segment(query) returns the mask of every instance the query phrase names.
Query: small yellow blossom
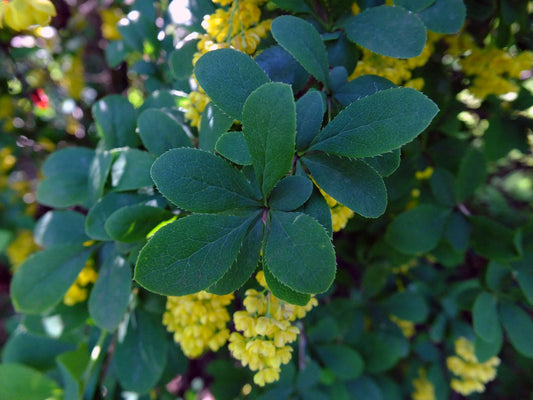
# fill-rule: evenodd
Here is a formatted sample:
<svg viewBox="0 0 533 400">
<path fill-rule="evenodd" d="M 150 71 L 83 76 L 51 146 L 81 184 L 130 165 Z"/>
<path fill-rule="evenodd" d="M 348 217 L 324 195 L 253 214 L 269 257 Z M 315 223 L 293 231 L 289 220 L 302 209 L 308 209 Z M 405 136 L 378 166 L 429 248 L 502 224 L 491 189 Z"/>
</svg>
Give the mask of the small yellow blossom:
<svg viewBox="0 0 533 400">
<path fill-rule="evenodd" d="M 415 172 L 415 178 L 420 181 L 422 180 L 426 180 L 430 179 L 434 171 L 432 167 L 430 166 L 429 166 L 424 169 L 424 170 Z"/>
<path fill-rule="evenodd" d="M 117 28 L 119 20 L 124 16 L 121 10 L 117 6 L 112 8 L 99 10 L 99 13 L 102 20 L 102 26 L 101 28 L 103 37 L 108 40 L 119 40 L 122 38 L 120 33 Z"/>
<path fill-rule="evenodd" d="M 332 228 L 335 233 L 345 228 L 349 219 L 350 219 L 354 216 L 354 212 L 352 210 L 338 202 L 326 193 L 321 189 L 319 188 L 321 193 L 324 197 L 327 203 L 330 208 L 332 220 Z"/>
<path fill-rule="evenodd" d="M 413 386 L 415 390 L 412 395 L 412 400 L 436 400 L 435 392 L 433 384 L 427 379 L 426 371 L 424 369 L 420 368 L 418 372 L 418 377 L 413 380 Z"/>
<path fill-rule="evenodd" d="M 53 3 L 49 0 L 3 0 L 0 4 L 0 29 L 5 25 L 16 31 L 21 31 L 33 25 L 45 26 L 49 23 L 52 17 L 56 15 L 56 11 Z"/>
<path fill-rule="evenodd" d="M 500 362 L 499 357 L 493 357 L 483 363 L 480 363 L 474 353 L 474 344 L 463 337 L 459 337 L 455 342 L 455 351 L 457 355 L 448 357 L 446 361 L 448 368 L 457 378 L 452 379 L 450 385 L 453 390 L 465 396 L 467 396 L 475 392 L 483 392 L 485 389 L 485 384 L 495 379 L 496 375 L 496 368 Z"/>
<path fill-rule="evenodd" d="M 6 254 L 11 264 L 13 270 L 15 270 L 33 253 L 39 250 L 41 248 L 33 241 L 33 234 L 31 230 L 21 230 L 17 232 L 14 240 L 10 243 L 6 250 Z"/>
<path fill-rule="evenodd" d="M 404 336 L 409 339 L 415 335 L 416 331 L 415 327 L 413 322 L 407 320 L 403 320 L 393 315 L 390 315 L 389 317 L 391 321 L 395 323 L 401 330 Z"/>
<path fill-rule="evenodd" d="M 64 304 L 71 306 L 86 300 L 88 296 L 88 291 L 87 286 L 96 282 L 98 274 L 94 268 L 94 261 L 91 259 L 89 259 L 74 283 L 69 289 L 65 295 L 63 299 Z"/>
<path fill-rule="evenodd" d="M 166 306 L 166 310 L 163 316 L 163 323 L 169 332 L 173 332 L 175 342 L 180 344 L 183 352 L 188 358 L 196 358 L 202 355 L 206 350 L 216 351 L 225 344 L 229 336 L 229 331 L 226 326 L 230 318 L 227 307 L 234 298 L 233 294 L 219 296 L 202 291 L 195 294 L 183 296 L 168 296 Z"/>
</svg>

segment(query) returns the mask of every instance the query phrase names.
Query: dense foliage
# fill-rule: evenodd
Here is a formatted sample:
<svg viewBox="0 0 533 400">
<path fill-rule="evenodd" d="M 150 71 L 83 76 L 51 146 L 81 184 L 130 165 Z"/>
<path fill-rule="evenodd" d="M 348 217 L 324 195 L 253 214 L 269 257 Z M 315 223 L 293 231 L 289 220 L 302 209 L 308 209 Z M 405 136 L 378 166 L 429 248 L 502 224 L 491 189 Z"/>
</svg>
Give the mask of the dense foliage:
<svg viewBox="0 0 533 400">
<path fill-rule="evenodd" d="M 437 400 L 469 398 L 527 398 L 530 394 L 533 320 L 533 2 L 506 0 L 280 0 L 116 1 L 10 0 L 0 2 L 0 285 L 1 325 L 0 400 L 87 399 L 292 399 Z"/>
</svg>

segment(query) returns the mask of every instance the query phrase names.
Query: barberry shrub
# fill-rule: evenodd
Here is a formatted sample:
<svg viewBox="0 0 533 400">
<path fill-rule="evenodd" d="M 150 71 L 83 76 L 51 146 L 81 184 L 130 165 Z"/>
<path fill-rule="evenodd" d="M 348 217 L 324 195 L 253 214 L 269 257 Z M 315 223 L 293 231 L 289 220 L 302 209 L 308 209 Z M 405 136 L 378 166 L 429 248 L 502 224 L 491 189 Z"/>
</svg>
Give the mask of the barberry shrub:
<svg viewBox="0 0 533 400">
<path fill-rule="evenodd" d="M 533 16 L 533 3 L 502 0 L 498 8 L 473 0 L 317 1 L 295 0 L 201 0 L 180 9 L 177 3 L 138 0 L 127 4 L 120 2 L 99 12 L 107 66 L 123 72 L 128 84 L 120 93 L 99 88 L 99 99 L 85 100 L 93 120 L 87 121 L 88 141 L 66 140 L 38 166 L 41 174 L 34 194 L 41 208 L 34 212 L 32 255 L 15 263 L 19 227 L 0 229 L 0 252 L 5 250 L 14 271 L 9 291 L 14 310 L 0 368 L 0 399 L 153 399 L 192 398 L 241 399 L 444 399 L 483 394 L 492 398 L 525 398 L 529 394 L 533 292 L 532 153 L 533 56 L 528 28 Z M 1 48 L 14 55 L 16 38 L 61 13 L 47 0 L 10 1 L 0 4 L 0 34 L 12 41 Z M 59 118 L 36 110 L 51 107 L 41 87 L 30 92 L 36 115 L 51 124 Z M 17 167 L 13 147 L 2 151 L 1 178 Z M 83 91 L 73 75 L 63 91 L 76 100 Z M 1 115 L 0 129 L 10 132 L 21 123 Z M 11 86 L 31 86 L 31 79 L 9 77 Z M 2 220 L 16 207 L 0 208 Z M 12 57 L 11 63 L 25 65 L 25 58 Z"/>
</svg>

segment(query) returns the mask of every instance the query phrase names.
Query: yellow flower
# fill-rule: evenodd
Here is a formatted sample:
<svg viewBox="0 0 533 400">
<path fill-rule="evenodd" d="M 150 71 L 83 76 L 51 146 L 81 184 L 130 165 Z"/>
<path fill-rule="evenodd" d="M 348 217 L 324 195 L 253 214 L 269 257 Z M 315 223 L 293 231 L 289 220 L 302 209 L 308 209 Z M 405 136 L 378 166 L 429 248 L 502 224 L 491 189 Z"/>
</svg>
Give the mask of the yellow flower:
<svg viewBox="0 0 533 400">
<path fill-rule="evenodd" d="M 422 367 L 418 372 L 418 377 L 413 380 L 413 386 L 415 390 L 412 395 L 412 400 L 436 400 L 435 392 L 433 384 L 427 379 L 426 372 Z"/>
<path fill-rule="evenodd" d="M 403 320 L 393 315 L 388 316 L 392 322 L 393 322 L 401 329 L 404 336 L 409 339 L 409 338 L 413 337 L 416 332 L 415 326 L 414 326 L 413 322 L 407 320 Z"/>
<path fill-rule="evenodd" d="M 3 23 L 15 31 L 21 31 L 33 25 L 46 26 L 50 21 L 51 17 L 56 15 L 56 11 L 53 3 L 49 0 L 7 0 L 7 2 L 4 0 L 0 7 L 0 27 L 3 27 Z"/>
<path fill-rule="evenodd" d="M 76 280 L 72 286 L 68 290 L 63 299 L 64 304 L 71 306 L 86 300 L 88 296 L 88 291 L 87 286 L 96 282 L 98 274 L 94 268 L 94 261 L 91 259 L 89 259 L 84 267 L 80 272 Z"/>
<path fill-rule="evenodd" d="M 19 230 L 15 238 L 9 245 L 6 250 L 6 254 L 12 266 L 12 269 L 15 270 L 33 253 L 39 250 L 39 246 L 34 242 L 33 238 L 33 234 L 31 230 Z"/>
<path fill-rule="evenodd" d="M 448 368 L 457 378 L 452 379 L 450 385 L 453 390 L 465 396 L 475 392 L 483 392 L 485 389 L 485 384 L 495 379 L 496 375 L 496 368 L 500 362 L 499 357 L 493 357 L 483 363 L 480 363 L 474 353 L 474 344 L 463 337 L 459 337 L 455 342 L 455 351 L 457 355 L 448 357 L 446 361 Z"/>
<path fill-rule="evenodd" d="M 120 33 L 117 28 L 118 22 L 123 16 L 122 12 L 119 8 L 115 7 L 114 8 L 104 9 L 100 10 L 99 13 L 102 20 L 102 26 L 101 28 L 103 37 L 108 40 L 119 40 L 122 38 Z"/>
</svg>

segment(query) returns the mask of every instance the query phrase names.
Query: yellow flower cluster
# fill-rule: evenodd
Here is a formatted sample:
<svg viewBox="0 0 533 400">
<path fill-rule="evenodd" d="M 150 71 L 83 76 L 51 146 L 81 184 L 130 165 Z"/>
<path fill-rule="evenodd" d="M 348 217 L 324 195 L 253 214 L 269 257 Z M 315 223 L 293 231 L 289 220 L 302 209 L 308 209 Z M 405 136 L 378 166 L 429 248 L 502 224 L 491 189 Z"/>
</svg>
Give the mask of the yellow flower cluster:
<svg viewBox="0 0 533 400">
<path fill-rule="evenodd" d="M 430 165 L 423 170 L 415 172 L 415 177 L 418 181 L 430 179 L 434 171 L 434 170 Z"/>
<path fill-rule="evenodd" d="M 413 386 L 415 390 L 412 395 L 412 400 L 436 400 L 435 392 L 433 384 L 427 379 L 426 371 L 424 369 L 420 368 L 418 372 L 418 377 L 413 380 Z"/>
<path fill-rule="evenodd" d="M 163 316 L 163 323 L 169 332 L 174 332 L 174 341 L 179 343 L 184 354 L 190 358 L 197 358 L 208 349 L 216 351 L 225 344 L 229 336 L 227 325 L 230 317 L 226 308 L 234 298 L 233 294 L 219 296 L 202 291 L 195 294 L 183 296 L 171 296 L 167 298 L 166 310 Z"/>
<path fill-rule="evenodd" d="M 17 232 L 14 240 L 10 243 L 6 250 L 6 254 L 12 267 L 13 272 L 33 253 L 39 250 L 39 246 L 34 242 L 33 238 L 33 234 L 31 230 L 21 230 Z"/>
<path fill-rule="evenodd" d="M 404 336 L 409 339 L 410 338 L 414 336 L 416 332 L 415 326 L 413 322 L 407 320 L 403 320 L 393 315 L 390 315 L 389 317 L 391 321 L 395 323 L 401 330 Z"/>
<path fill-rule="evenodd" d="M 103 37 L 108 40 L 119 40 L 122 38 L 120 33 L 117 28 L 118 23 L 124 16 L 121 10 L 117 7 L 111 8 L 98 10 L 102 21 L 102 25 L 101 29 Z"/>
<path fill-rule="evenodd" d="M 531 70 L 533 63 L 533 52 L 529 51 L 518 52 L 514 52 L 508 49 L 501 49 L 493 46 L 479 47 L 476 43 L 472 36 L 466 33 L 445 38 L 448 47 L 447 54 L 457 59 L 462 70 L 471 80 L 468 90 L 472 95 L 482 100 L 491 95 L 497 96 L 512 92 L 519 92 L 519 85 L 514 81 L 520 79 L 522 71 Z"/>
<path fill-rule="evenodd" d="M 287 345 L 297 340 L 299 329 L 290 322 L 303 318 L 312 307 L 319 303 L 313 296 L 306 306 L 298 306 L 286 303 L 273 296 L 269 291 L 262 270 L 256 274 L 256 279 L 264 289 L 260 292 L 254 289 L 248 289 L 245 294 L 245 298 L 243 303 L 246 310 L 235 312 L 233 318 L 235 329 L 239 332 L 233 332 L 230 336 L 229 349 L 234 357 L 242 362 L 243 366 L 247 366 L 253 371 L 257 371 L 254 376 L 254 383 L 260 386 L 273 382 L 279 379 L 282 364 L 288 364 L 292 357 L 292 347 Z"/>
<path fill-rule="evenodd" d="M 332 228 L 335 233 L 343 229 L 344 229 L 349 219 L 350 219 L 354 216 L 354 212 L 352 210 L 338 202 L 326 193 L 321 189 L 319 188 L 322 194 L 326 200 L 331 212 L 332 220 Z"/>
<path fill-rule="evenodd" d="M 89 259 L 74 283 L 69 289 L 65 295 L 63 299 L 64 304 L 71 306 L 86 300 L 88 296 L 88 285 L 96 282 L 98 274 L 94 268 L 94 261 L 91 259 Z"/>
<path fill-rule="evenodd" d="M 4 0 L 0 2 L 0 29 L 5 25 L 16 31 L 21 31 L 33 25 L 46 26 L 50 21 L 52 16 L 56 16 L 56 11 L 53 3 L 49 0 Z"/>
<path fill-rule="evenodd" d="M 207 34 L 201 36 L 197 46 L 198 51 L 193 58 L 193 66 L 198 60 L 204 53 L 218 49 L 231 47 L 249 55 L 254 54 L 261 39 L 266 37 L 270 29 L 271 19 L 260 21 L 261 15 L 260 6 L 264 4 L 267 0 L 213 0 L 213 2 L 223 7 L 230 6 L 226 8 L 218 8 L 214 14 L 205 16 L 202 25 Z M 184 106 L 185 118 L 190 121 L 191 126 L 200 127 L 201 115 L 210 99 L 199 86 L 197 91 L 192 91 L 189 95 L 189 103 Z"/>
<path fill-rule="evenodd" d="M 483 392 L 485 389 L 485 384 L 495 379 L 496 375 L 496 368 L 500 363 L 499 357 L 493 357 L 481 364 L 477 359 L 474 353 L 474 344 L 463 337 L 459 337 L 455 342 L 455 351 L 457 355 L 448 357 L 446 361 L 448 368 L 457 378 L 452 379 L 450 385 L 453 390 L 465 396 L 475 392 Z"/>
</svg>

